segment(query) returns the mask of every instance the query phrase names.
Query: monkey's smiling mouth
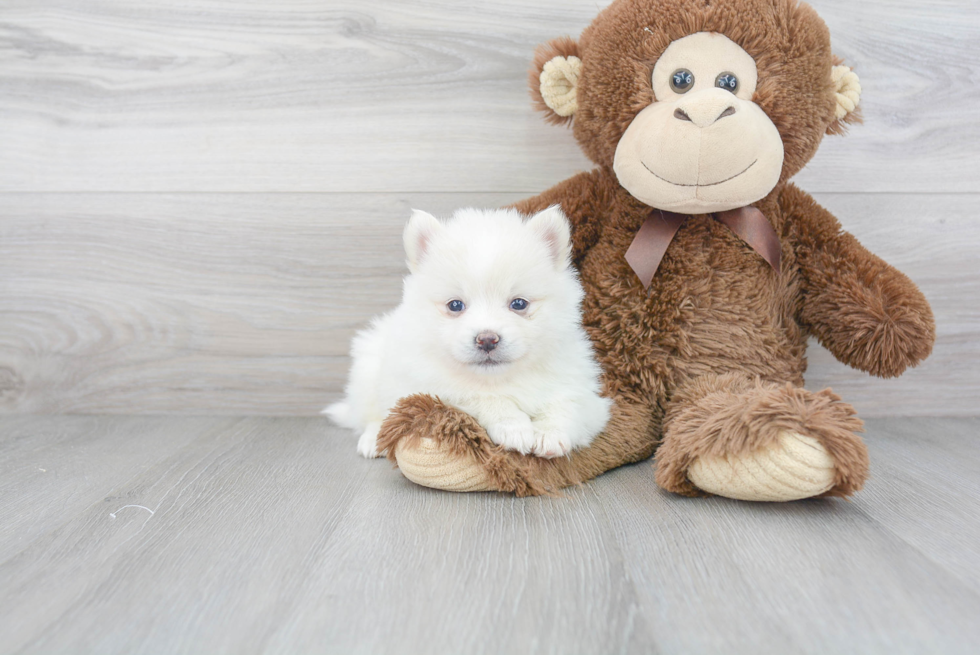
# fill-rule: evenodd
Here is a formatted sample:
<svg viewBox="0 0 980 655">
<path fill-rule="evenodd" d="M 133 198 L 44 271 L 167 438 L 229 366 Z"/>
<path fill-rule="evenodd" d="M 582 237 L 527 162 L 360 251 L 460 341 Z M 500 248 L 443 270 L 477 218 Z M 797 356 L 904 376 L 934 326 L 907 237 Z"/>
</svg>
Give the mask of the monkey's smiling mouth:
<svg viewBox="0 0 980 655">
<path fill-rule="evenodd" d="M 674 186 L 687 187 L 699 187 L 699 188 L 719 185 L 736 178 L 748 171 L 759 160 L 756 159 L 740 172 L 730 177 L 717 182 L 705 184 L 684 184 L 673 182 L 662 177 L 652 170 L 641 160 L 640 160 L 645 169 L 657 178 Z"/>
</svg>

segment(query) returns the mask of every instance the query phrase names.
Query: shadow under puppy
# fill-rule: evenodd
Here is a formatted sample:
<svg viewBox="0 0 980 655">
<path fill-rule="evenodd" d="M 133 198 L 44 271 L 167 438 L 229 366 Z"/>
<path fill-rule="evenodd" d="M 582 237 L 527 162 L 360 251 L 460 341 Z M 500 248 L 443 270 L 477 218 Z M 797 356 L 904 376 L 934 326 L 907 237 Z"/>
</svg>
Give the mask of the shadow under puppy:
<svg viewBox="0 0 980 655">
<path fill-rule="evenodd" d="M 418 393 L 430 394 L 470 414 L 484 427 L 491 440 L 507 449 L 548 458 L 566 455 L 573 449 L 588 446 L 609 420 L 611 401 L 600 396 L 600 370 L 581 322 L 582 289 L 571 263 L 570 227 L 560 208 L 554 205 L 527 219 L 514 210 L 459 209 L 445 224 L 425 212 L 415 210 L 403 234 L 410 275 L 404 278 L 403 301 L 394 311 L 375 319 L 370 327 L 354 336 L 351 352 L 353 362 L 344 400 L 324 410 L 338 424 L 361 432 L 357 452 L 366 457 L 378 457 L 377 438 L 382 422 L 399 399 Z"/>
</svg>

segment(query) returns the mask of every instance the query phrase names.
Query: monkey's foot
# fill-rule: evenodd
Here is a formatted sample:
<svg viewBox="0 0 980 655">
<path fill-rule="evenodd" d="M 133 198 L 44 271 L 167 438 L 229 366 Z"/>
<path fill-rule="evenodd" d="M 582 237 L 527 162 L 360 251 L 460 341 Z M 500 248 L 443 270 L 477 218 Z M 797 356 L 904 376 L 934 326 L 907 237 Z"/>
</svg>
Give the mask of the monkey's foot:
<svg viewBox="0 0 980 655">
<path fill-rule="evenodd" d="M 688 470 L 687 477 L 698 488 L 709 493 L 735 499 L 754 501 L 788 501 L 818 496 L 830 490 L 835 485 L 835 462 L 820 442 L 815 438 L 788 431 L 779 434 L 777 445 L 740 455 L 714 456 L 705 455 L 695 459 Z"/>
<path fill-rule="evenodd" d="M 568 484 L 567 479 L 557 473 L 562 463 L 507 450 L 491 441 L 486 432 L 471 416 L 428 395 L 418 394 L 401 399 L 382 424 L 378 439 L 378 450 L 387 452 L 388 458 L 396 463 L 406 478 L 420 485 L 450 491 L 503 491 L 522 496 L 541 495 Z"/>
<path fill-rule="evenodd" d="M 484 468 L 473 458 L 465 455 L 457 457 L 445 442 L 426 437 L 412 444 L 406 440 L 402 440 L 397 443 L 394 450 L 394 459 L 402 473 L 406 478 L 419 485 L 441 490 L 461 492 L 494 490 Z"/>
<path fill-rule="evenodd" d="M 787 501 L 819 496 L 848 496 L 861 488 L 867 476 L 868 460 L 866 447 L 856 433 L 863 427 L 853 408 L 829 390 L 814 392 L 789 384 L 782 384 L 725 374 L 699 380 L 675 395 L 666 422 L 664 441 L 656 453 L 657 482 L 667 490 L 686 495 L 714 494 L 736 499 L 758 501 Z"/>
</svg>

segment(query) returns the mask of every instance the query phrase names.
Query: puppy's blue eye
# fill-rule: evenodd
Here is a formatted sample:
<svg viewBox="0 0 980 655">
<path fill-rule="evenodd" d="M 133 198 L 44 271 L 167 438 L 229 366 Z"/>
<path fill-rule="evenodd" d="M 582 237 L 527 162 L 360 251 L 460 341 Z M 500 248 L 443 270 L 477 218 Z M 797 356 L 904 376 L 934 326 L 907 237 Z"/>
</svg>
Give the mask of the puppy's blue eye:
<svg viewBox="0 0 980 655">
<path fill-rule="evenodd" d="M 528 305 L 528 301 L 522 298 L 517 298 L 512 300 L 510 304 L 510 308 L 515 311 L 522 311 L 526 309 Z"/>
<path fill-rule="evenodd" d="M 453 300 L 446 304 L 448 308 L 451 312 L 457 313 L 464 310 L 465 306 L 463 302 L 459 300 Z"/>
</svg>

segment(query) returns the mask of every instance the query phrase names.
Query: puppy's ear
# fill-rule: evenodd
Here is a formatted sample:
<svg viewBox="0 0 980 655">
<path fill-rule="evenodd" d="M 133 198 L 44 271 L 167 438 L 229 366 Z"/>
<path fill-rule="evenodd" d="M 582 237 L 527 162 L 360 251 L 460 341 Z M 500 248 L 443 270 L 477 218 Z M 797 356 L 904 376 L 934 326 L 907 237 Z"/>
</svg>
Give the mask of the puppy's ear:
<svg viewBox="0 0 980 655">
<path fill-rule="evenodd" d="M 559 270 L 566 268 L 570 264 L 571 250 L 571 243 L 570 226 L 559 205 L 554 205 L 533 215 L 527 222 L 527 226 L 535 232 L 547 245 L 552 258 Z"/>
<path fill-rule="evenodd" d="M 432 215 L 420 210 L 413 209 L 412 215 L 403 233 L 403 238 L 409 272 L 416 273 L 419 265 L 425 256 L 431 244 L 433 237 L 443 228 L 441 223 Z"/>
</svg>

